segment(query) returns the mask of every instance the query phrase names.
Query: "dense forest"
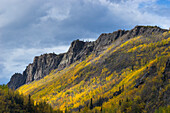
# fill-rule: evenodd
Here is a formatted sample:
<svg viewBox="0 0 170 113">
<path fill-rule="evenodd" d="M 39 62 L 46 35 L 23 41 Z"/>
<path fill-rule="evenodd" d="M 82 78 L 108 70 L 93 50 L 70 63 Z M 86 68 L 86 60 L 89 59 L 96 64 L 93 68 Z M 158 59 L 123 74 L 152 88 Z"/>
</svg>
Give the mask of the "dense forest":
<svg viewBox="0 0 170 113">
<path fill-rule="evenodd" d="M 31 99 L 31 95 L 25 96 L 21 94 L 20 95 L 18 91 L 14 91 L 10 89 L 5 85 L 0 85 L 0 113 L 62 113 L 62 111 L 58 110 L 54 111 L 52 107 L 44 101 L 42 102 L 35 103 L 35 101 Z"/>
<path fill-rule="evenodd" d="M 0 85 L 0 113 L 63 113 L 63 111 L 57 110 L 53 110 L 53 108 L 48 104 L 44 101 L 44 102 L 35 103 L 35 101 L 31 99 L 31 97 L 30 95 L 27 97 L 20 94 L 16 91 L 14 91 L 10 89 L 5 85 Z M 87 113 L 85 112 L 90 112 L 91 108 L 92 110 L 94 106 L 93 107 L 92 97 L 90 103 L 85 105 L 85 107 L 82 112 Z M 170 106 L 166 107 L 161 107 L 154 112 L 156 113 L 168 113 L 170 109 Z M 102 99 L 101 97 L 98 101 L 98 105 L 100 106 L 102 105 Z M 67 111 L 67 107 L 64 111 L 65 113 L 69 113 L 69 111 Z M 101 106 L 100 110 L 101 113 L 102 113 L 102 108 Z M 79 111 L 77 112 L 80 112 L 80 108 Z M 128 100 L 125 101 L 128 102 Z M 120 102 L 119 104 L 121 104 Z M 96 110 L 95 112 L 97 112 Z"/>
<path fill-rule="evenodd" d="M 103 52 L 97 56 L 93 53 L 86 57 L 85 61 L 78 61 L 74 63 L 70 66 L 62 70 L 54 70 L 47 76 L 40 80 L 22 86 L 16 90 L 25 95 L 31 94 L 33 99 L 37 102 L 45 100 L 48 103 L 55 109 L 60 109 L 67 112 L 91 112 L 114 113 L 128 113 L 149 112 L 147 113 L 154 112 L 158 113 L 161 112 L 169 112 L 170 108 L 170 83 L 170 32 L 159 33 L 150 35 L 143 35 L 135 37 L 125 41 L 120 37 L 117 41 L 122 41 L 121 45 L 112 44 Z"/>
</svg>

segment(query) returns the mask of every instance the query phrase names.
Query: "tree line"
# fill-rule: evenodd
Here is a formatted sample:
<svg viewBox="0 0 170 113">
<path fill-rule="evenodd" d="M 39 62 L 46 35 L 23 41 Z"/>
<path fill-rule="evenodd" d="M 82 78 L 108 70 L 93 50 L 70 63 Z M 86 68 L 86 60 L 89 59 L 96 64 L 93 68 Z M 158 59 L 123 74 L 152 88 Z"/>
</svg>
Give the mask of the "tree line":
<svg viewBox="0 0 170 113">
<path fill-rule="evenodd" d="M 45 101 L 36 103 L 35 104 L 34 100 L 31 99 L 31 95 L 27 96 L 25 96 L 21 94 L 19 94 L 19 92 L 12 90 L 7 87 L 7 85 L 0 85 L 0 113 L 62 113 L 62 111 L 58 110 L 53 110 L 53 108 L 47 103 Z"/>
</svg>

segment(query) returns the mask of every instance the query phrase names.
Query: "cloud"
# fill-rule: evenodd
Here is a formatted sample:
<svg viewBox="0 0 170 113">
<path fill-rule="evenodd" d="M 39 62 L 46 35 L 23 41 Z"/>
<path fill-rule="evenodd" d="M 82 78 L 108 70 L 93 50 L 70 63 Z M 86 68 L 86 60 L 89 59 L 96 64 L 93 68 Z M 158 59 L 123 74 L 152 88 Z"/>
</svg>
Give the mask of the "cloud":
<svg viewBox="0 0 170 113">
<path fill-rule="evenodd" d="M 0 52 L 2 53 L 0 63 L 0 77 L 6 77 L 8 80 L 12 73 L 18 72 L 22 72 L 26 65 L 31 62 L 34 56 L 42 54 L 47 52 L 48 53 L 58 49 L 57 53 L 65 51 L 72 41 L 76 39 L 87 40 L 95 40 L 101 33 L 106 32 L 112 32 L 118 29 L 130 29 L 137 25 L 157 25 L 164 28 L 169 28 L 170 22 L 170 17 L 169 15 L 170 11 L 168 6 L 163 3 L 159 0 L 61 0 L 47 0 L 25 0 L 23 3 L 23 0 L 15 0 L 9 1 L 1 0 L 0 3 Z"/>
<path fill-rule="evenodd" d="M 70 9 L 70 1 L 67 0 L 63 2 L 61 1 L 51 1 L 45 6 L 49 8 L 48 9 L 46 12 L 46 15 L 39 19 L 43 22 L 51 19 L 57 21 L 62 21 L 68 18 L 69 17 Z"/>
<path fill-rule="evenodd" d="M 54 8 L 50 9 L 47 13 L 49 14 L 41 18 L 42 21 L 45 21 L 49 19 L 53 19 L 56 20 L 61 21 L 69 17 L 69 9 L 60 10 L 58 8 Z"/>
<path fill-rule="evenodd" d="M 23 27 L 22 23 L 23 25 L 24 23 L 24 25 L 28 23 L 33 21 L 36 17 L 35 15 L 41 15 L 41 13 L 37 11 L 40 11 L 38 10 L 35 9 L 40 5 L 40 6 L 45 2 L 41 2 L 44 0 L 40 1 L 28 0 L 26 0 L 24 2 L 21 0 L 17 0 L 7 1 L 3 0 L 3 1 L 1 0 L 0 3 L 0 28 L 11 27 L 17 27 L 21 26 Z M 29 15 L 30 13 L 30 17 Z"/>
<path fill-rule="evenodd" d="M 165 16 L 162 16 L 158 14 L 151 12 L 153 11 L 148 10 L 144 10 L 145 7 L 149 5 L 157 6 L 158 8 L 158 5 L 156 5 L 156 0 L 130 0 L 122 1 L 119 3 L 112 2 L 107 0 L 100 0 L 101 4 L 109 8 L 110 14 L 114 15 L 114 17 L 120 19 L 123 23 L 131 26 L 136 24 L 149 25 L 157 25 L 164 28 L 168 28 L 168 25 L 170 25 L 169 17 Z M 142 7 L 141 8 L 141 3 L 144 6 Z"/>
</svg>

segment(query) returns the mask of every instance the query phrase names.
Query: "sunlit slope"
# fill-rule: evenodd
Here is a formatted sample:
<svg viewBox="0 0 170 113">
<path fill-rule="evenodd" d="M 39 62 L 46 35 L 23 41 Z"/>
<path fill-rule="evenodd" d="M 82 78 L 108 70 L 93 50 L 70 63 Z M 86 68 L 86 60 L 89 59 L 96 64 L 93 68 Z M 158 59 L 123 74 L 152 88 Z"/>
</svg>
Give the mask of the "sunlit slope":
<svg viewBox="0 0 170 113">
<path fill-rule="evenodd" d="M 162 79 L 166 66 L 167 61 L 170 57 L 170 32 L 166 32 L 162 34 L 152 35 L 148 37 L 141 36 L 135 37 L 124 42 L 122 40 L 122 44 L 118 46 L 114 45 L 109 46 L 108 49 L 98 56 L 92 54 L 86 58 L 87 59 L 81 62 L 76 62 L 70 66 L 60 71 L 54 70 L 47 76 L 39 81 L 35 81 L 29 84 L 24 85 L 19 88 L 18 91 L 27 95 L 31 94 L 33 99 L 37 101 L 45 100 L 49 103 L 56 109 L 60 108 L 62 110 L 66 109 L 75 110 L 89 110 L 85 107 L 90 101 L 92 97 L 93 100 L 93 111 L 97 110 L 101 110 L 102 105 L 102 110 L 109 111 L 121 112 L 126 111 L 130 112 L 135 111 L 131 106 L 135 104 L 135 110 L 142 110 L 146 111 L 149 109 L 154 110 L 155 108 L 169 104 L 168 102 L 164 102 L 162 98 L 167 95 L 167 92 L 170 87 L 169 83 L 169 79 L 165 80 Z M 157 101 L 157 97 L 163 95 L 161 99 Z M 162 90 L 157 90 L 160 85 Z M 148 92 L 152 94 L 145 94 L 145 92 Z M 148 73 L 146 77 L 144 75 Z M 143 99 L 145 96 L 145 102 Z M 133 86 L 137 85 L 136 88 Z M 152 95 L 157 94 L 154 96 Z"/>
</svg>

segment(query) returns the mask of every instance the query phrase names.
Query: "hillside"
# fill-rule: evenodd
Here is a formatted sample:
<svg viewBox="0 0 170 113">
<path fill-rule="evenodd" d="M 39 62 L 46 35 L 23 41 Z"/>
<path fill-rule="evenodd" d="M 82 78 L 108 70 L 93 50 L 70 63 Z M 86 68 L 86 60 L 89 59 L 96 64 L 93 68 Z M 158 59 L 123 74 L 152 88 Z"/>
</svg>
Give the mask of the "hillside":
<svg viewBox="0 0 170 113">
<path fill-rule="evenodd" d="M 0 113 L 62 113 L 62 111 L 56 110 L 58 111 L 54 111 L 50 105 L 45 102 L 40 102 L 35 105 L 33 99 L 32 101 L 30 94 L 27 98 L 27 96 L 24 96 L 20 94 L 16 91 L 14 91 L 10 89 L 5 85 L 0 86 Z"/>
<path fill-rule="evenodd" d="M 69 49 L 66 53 L 60 54 L 58 55 L 54 53 L 46 54 L 44 54 L 40 56 L 36 56 L 33 61 L 33 63 L 30 63 L 23 72 L 22 74 L 18 73 L 15 73 L 11 78 L 9 84 L 8 82 L 8 87 L 12 89 L 16 89 L 21 86 L 25 84 L 31 83 L 33 81 L 41 79 L 47 75 L 53 70 L 55 69 L 62 70 L 66 67 L 70 66 L 73 63 L 77 61 L 80 61 L 85 60 L 86 57 L 92 54 L 99 56 L 97 55 L 99 55 L 111 45 L 114 44 L 119 45 L 123 42 L 127 41 L 129 39 L 139 35 L 150 35 L 153 33 L 162 33 L 168 30 L 162 29 L 161 28 L 154 26 L 156 27 L 148 26 L 150 27 L 140 26 L 136 26 L 135 28 L 129 31 L 122 30 L 114 31 L 116 32 L 106 34 L 106 33 L 101 34 L 97 40 L 93 42 L 85 42 L 78 40 L 73 41 Z M 119 39 L 121 36 L 121 40 Z"/>
<path fill-rule="evenodd" d="M 95 42 L 85 42 L 77 40 L 72 43 L 68 52 L 59 55 L 51 54 L 45 54 L 35 58 L 33 64 L 30 64 L 22 74 L 13 76 L 8 84 L 9 88 L 19 88 L 16 90 L 25 95 L 32 95 L 32 98 L 37 102 L 46 100 L 48 104 L 51 104 L 54 109 L 68 110 L 74 112 L 114 112 L 125 112 L 129 113 L 144 112 L 152 112 L 162 110 L 166 111 L 170 109 L 170 70 L 170 31 L 162 29 L 158 27 L 146 26 L 136 26 L 135 28 L 129 31 L 121 30 L 107 34 L 102 34 Z M 22 83 L 15 87 L 18 82 L 15 81 L 20 77 L 24 78 Z M 46 73 L 42 77 L 35 79 L 38 75 L 37 73 Z M 63 57 L 58 61 L 54 62 L 56 57 Z M 47 59 L 50 61 L 42 64 Z M 46 65 L 51 63 L 52 61 L 54 65 Z M 35 68 L 39 62 L 39 68 Z M 47 68 L 40 68 L 44 66 Z"/>
</svg>

